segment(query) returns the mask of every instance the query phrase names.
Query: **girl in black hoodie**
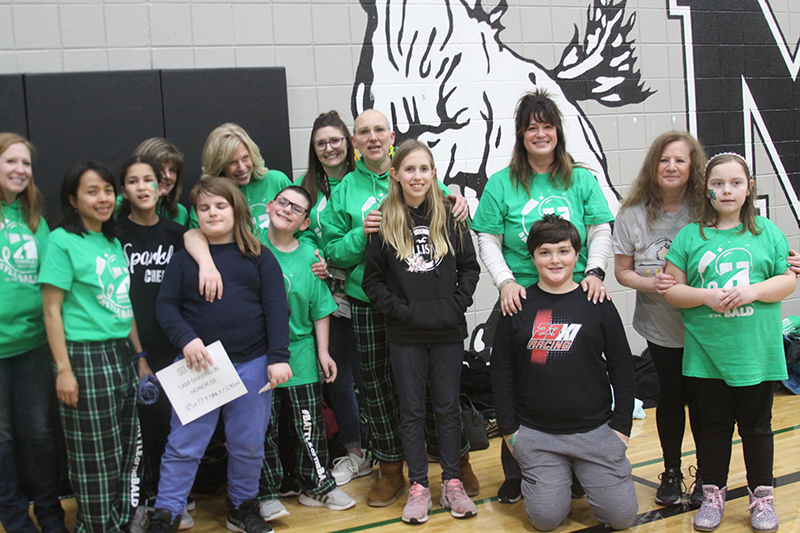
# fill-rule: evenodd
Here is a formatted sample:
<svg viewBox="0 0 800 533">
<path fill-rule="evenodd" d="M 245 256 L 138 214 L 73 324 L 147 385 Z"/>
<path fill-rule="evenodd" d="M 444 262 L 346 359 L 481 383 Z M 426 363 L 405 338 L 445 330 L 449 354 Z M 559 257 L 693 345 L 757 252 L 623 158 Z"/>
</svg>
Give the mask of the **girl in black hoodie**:
<svg viewBox="0 0 800 533">
<path fill-rule="evenodd" d="M 464 339 L 467 335 L 465 311 L 471 305 L 480 270 L 468 229 L 453 218 L 448 201 L 435 183 L 436 173 L 432 154 L 427 146 L 415 140 L 406 140 L 395 152 L 391 169 L 390 192 L 382 208 L 380 231 L 371 235 L 366 250 L 365 270 L 362 287 L 375 308 L 385 315 L 392 367 L 400 401 L 401 436 L 412 485 L 402 519 L 409 523 L 424 523 L 432 504 L 428 485 L 424 430 L 426 383 L 430 383 L 441 453 L 442 486 L 440 503 L 457 519 L 472 516 L 478 511 L 466 494 L 459 478 L 461 426 L 458 396 Z"/>
</svg>

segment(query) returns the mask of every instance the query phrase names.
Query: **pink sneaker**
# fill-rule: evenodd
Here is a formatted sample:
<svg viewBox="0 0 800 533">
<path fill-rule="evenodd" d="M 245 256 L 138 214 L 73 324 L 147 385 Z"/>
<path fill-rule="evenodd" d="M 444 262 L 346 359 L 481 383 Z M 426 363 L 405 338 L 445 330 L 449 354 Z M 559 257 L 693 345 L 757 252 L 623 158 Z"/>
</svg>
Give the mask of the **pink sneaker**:
<svg viewBox="0 0 800 533">
<path fill-rule="evenodd" d="M 468 496 L 465 491 L 461 481 L 457 479 L 451 479 L 442 484 L 440 503 L 444 509 L 450 508 L 452 517 L 459 518 L 467 518 L 477 514 L 477 509 L 475 504 Z"/>
<path fill-rule="evenodd" d="M 413 483 L 412 487 L 409 489 L 407 503 L 403 511 L 402 520 L 407 523 L 412 524 L 420 524 L 428 521 L 428 513 L 432 506 L 430 490 L 418 483 Z"/>
</svg>

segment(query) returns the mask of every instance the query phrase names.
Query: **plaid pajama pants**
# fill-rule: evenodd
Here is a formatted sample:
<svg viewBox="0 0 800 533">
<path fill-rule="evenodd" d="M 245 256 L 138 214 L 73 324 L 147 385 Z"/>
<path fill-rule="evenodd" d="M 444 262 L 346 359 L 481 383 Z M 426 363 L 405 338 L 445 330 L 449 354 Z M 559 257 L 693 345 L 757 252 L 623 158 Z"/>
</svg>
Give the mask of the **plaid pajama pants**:
<svg viewBox="0 0 800 533">
<path fill-rule="evenodd" d="M 99 342 L 67 342 L 67 348 L 72 369 L 79 388 L 78 408 L 71 408 L 59 402 L 69 461 L 69 476 L 78 505 L 78 511 L 74 533 L 118 533 L 132 520 L 138 497 L 138 478 L 132 483 L 134 464 L 140 449 L 137 445 L 138 421 L 136 412 L 137 378 L 134 352 L 126 338 Z"/>
<path fill-rule="evenodd" d="M 278 388 L 273 391 L 271 416 L 264 443 L 265 451 L 258 496 L 259 502 L 278 499 L 278 491 L 284 476 L 278 445 L 278 429 L 281 410 L 288 410 L 289 423 L 293 431 L 290 441 L 294 443 L 296 459 L 295 471 L 303 491 L 310 495 L 328 494 L 337 486 L 327 466 L 328 461 L 327 438 L 322 413 L 322 396 L 320 383 L 314 383 Z"/>
</svg>

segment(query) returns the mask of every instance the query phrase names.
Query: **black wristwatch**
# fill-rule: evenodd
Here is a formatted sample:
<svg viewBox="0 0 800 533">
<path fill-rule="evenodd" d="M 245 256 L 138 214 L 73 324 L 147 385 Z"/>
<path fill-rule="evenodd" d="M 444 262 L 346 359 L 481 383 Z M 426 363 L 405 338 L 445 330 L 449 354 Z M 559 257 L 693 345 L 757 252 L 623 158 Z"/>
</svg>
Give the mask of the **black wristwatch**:
<svg viewBox="0 0 800 533">
<path fill-rule="evenodd" d="M 605 278 L 605 274 L 604 270 L 598 267 L 596 267 L 585 271 L 585 276 L 594 276 L 598 278 L 603 282 Z"/>
</svg>

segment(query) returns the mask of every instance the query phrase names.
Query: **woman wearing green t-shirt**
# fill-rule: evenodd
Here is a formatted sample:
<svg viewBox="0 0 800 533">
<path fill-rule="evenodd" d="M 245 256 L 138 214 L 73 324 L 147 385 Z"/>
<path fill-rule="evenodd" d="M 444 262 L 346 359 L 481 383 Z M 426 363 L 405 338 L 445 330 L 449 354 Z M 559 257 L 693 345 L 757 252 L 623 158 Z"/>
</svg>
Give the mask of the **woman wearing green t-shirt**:
<svg viewBox="0 0 800 533">
<path fill-rule="evenodd" d="M 521 299 L 527 298 L 526 288 L 538 282 L 538 275 L 527 249 L 527 236 L 532 224 L 546 214 L 557 214 L 571 221 L 580 232 L 582 247 L 573 276 L 593 302 L 602 301 L 609 295 L 603 283 L 607 262 L 611 249 L 611 223 L 613 216 L 596 178 L 585 168 L 576 165 L 567 151 L 560 110 L 546 90 L 525 93 L 518 103 L 515 116 L 516 140 L 510 166 L 492 175 L 483 192 L 471 227 L 478 233 L 479 254 L 500 293 L 500 304 L 503 314 L 513 314 L 521 309 Z M 504 444 L 502 456 L 506 480 L 497 493 L 502 503 L 513 503 L 521 498 L 521 471 Z"/>
<path fill-rule="evenodd" d="M 33 181 L 32 168 L 32 145 L 20 135 L 0 132 L 0 322 L 3 326 L 0 332 L 0 522 L 6 531 L 28 533 L 37 531 L 29 515 L 29 498 L 18 488 L 17 463 L 25 466 L 37 521 L 44 532 L 65 532 L 64 513 L 59 502 L 60 480 L 55 434 L 51 418 L 54 383 L 44 329 L 42 300 L 37 279 L 49 232 L 48 226 L 41 214 L 43 198 Z M 15 448 L 19 450 L 20 457 L 15 456 Z"/>
<path fill-rule="evenodd" d="M 138 504 L 139 482 L 135 463 L 138 427 L 136 404 L 138 378 L 150 372 L 140 346 L 129 295 L 130 278 L 123 250 L 115 235 L 113 218 L 116 190 L 114 177 L 108 168 L 98 162 L 84 161 L 76 164 L 65 176 L 60 193 L 61 215 L 57 228 L 52 232 L 40 274 L 46 332 L 57 370 L 56 390 L 68 453 L 70 480 L 79 507 L 74 532 L 116 533 L 127 529 Z"/>
</svg>

